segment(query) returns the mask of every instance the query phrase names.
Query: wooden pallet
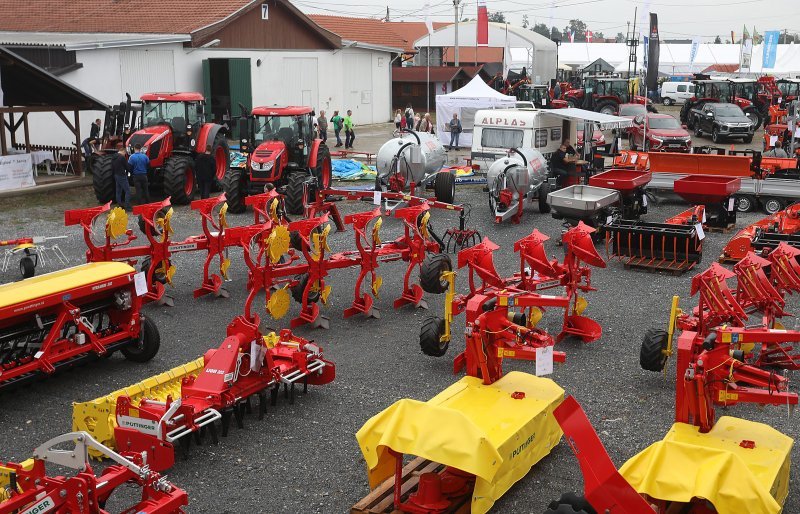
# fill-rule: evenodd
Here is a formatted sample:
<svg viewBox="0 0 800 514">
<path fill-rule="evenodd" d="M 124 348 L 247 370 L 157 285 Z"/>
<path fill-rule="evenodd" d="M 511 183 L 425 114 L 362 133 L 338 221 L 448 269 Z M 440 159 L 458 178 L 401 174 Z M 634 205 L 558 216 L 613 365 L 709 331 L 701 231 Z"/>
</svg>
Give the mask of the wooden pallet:
<svg viewBox="0 0 800 514">
<path fill-rule="evenodd" d="M 735 229 L 735 223 L 731 223 L 724 227 L 720 227 L 708 226 L 705 227 L 705 231 L 709 233 L 718 233 L 725 234 L 729 233 Z"/>
<path fill-rule="evenodd" d="M 646 271 L 653 273 L 660 271 L 668 272 L 675 276 L 681 275 L 685 272 L 693 268 L 694 266 L 688 263 L 679 263 L 672 261 L 660 261 L 652 262 L 648 261 L 642 262 L 637 262 L 636 261 L 623 263 L 625 269 L 630 269 Z"/>
<path fill-rule="evenodd" d="M 394 508 L 394 475 L 377 487 L 351 508 L 351 514 L 402 514 Z M 419 475 L 430 472 L 442 473 L 446 466 L 418 457 L 404 467 L 402 473 L 402 501 L 406 501 L 409 495 L 417 490 Z M 452 506 L 445 514 L 466 514 L 470 513 L 471 494 L 464 497 L 462 501 Z"/>
</svg>

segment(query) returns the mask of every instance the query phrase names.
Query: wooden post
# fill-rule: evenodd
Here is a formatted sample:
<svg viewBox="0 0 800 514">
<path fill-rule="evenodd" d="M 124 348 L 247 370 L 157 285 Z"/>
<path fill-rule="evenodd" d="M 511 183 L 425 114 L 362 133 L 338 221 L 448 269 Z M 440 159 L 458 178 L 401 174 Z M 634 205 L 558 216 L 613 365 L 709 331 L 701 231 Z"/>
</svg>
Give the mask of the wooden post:
<svg viewBox="0 0 800 514">
<path fill-rule="evenodd" d="M 16 130 L 17 126 L 14 121 L 14 113 L 12 110 L 9 114 L 9 122 L 7 125 L 9 129 L 10 135 L 10 144 L 12 148 L 16 146 Z"/>
<path fill-rule="evenodd" d="M 28 112 L 24 112 L 22 117 L 24 132 L 25 144 L 26 152 L 30 154 L 30 138 L 28 118 Z"/>
<path fill-rule="evenodd" d="M 79 115 L 79 111 L 75 109 L 74 114 L 74 132 L 76 139 L 77 157 L 77 171 L 81 177 L 85 177 L 83 166 L 83 162 L 81 158 L 81 143 Z"/>
<path fill-rule="evenodd" d="M 0 155 L 8 155 L 8 150 L 6 142 L 5 129 L 6 131 L 5 122 L 5 112 L 0 112 Z"/>
</svg>

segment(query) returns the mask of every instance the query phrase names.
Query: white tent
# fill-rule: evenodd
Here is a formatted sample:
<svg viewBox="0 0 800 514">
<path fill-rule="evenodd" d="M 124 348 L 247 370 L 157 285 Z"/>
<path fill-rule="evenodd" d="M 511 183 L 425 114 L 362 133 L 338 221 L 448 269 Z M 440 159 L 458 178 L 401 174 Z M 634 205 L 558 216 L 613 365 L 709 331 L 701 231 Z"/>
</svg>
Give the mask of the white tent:
<svg viewBox="0 0 800 514">
<path fill-rule="evenodd" d="M 487 109 L 514 108 L 516 104 L 516 97 L 502 94 L 487 85 L 480 76 L 476 75 L 470 82 L 460 89 L 450 93 L 436 96 L 436 115 L 437 133 L 443 144 L 448 145 L 450 141 L 449 122 L 455 112 L 462 123 L 462 131 L 459 141 L 460 146 L 471 146 L 475 114 L 478 110 Z"/>
</svg>

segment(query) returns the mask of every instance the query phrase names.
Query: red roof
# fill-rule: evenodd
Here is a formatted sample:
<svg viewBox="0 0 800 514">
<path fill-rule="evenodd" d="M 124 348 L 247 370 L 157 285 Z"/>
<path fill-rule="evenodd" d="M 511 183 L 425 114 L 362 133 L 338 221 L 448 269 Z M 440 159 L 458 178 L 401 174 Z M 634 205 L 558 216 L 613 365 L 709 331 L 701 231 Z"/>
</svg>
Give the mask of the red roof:
<svg viewBox="0 0 800 514">
<path fill-rule="evenodd" d="M 199 93 L 186 93 L 164 92 L 158 92 L 156 93 L 148 93 L 144 94 L 139 98 L 143 101 L 152 101 L 175 102 L 181 102 L 204 101 L 203 95 Z"/>
<path fill-rule="evenodd" d="M 351 17 L 316 14 L 308 14 L 310 18 L 321 27 L 338 35 L 343 39 L 396 48 L 401 48 L 407 53 L 417 53 L 412 43 L 427 33 L 425 22 L 386 22 L 381 19 Z M 445 26 L 449 23 L 433 23 L 434 30 Z"/>
<path fill-rule="evenodd" d="M 392 82 L 426 82 L 428 77 L 428 68 L 425 66 L 411 66 L 409 67 L 396 67 L 392 68 Z M 455 78 L 459 73 L 466 72 L 460 67 L 454 67 L 450 66 L 438 67 L 430 66 L 430 82 L 449 82 Z"/>
<path fill-rule="evenodd" d="M 714 72 L 721 73 L 735 73 L 739 68 L 739 64 L 714 64 L 704 69 L 702 73 L 710 73 Z"/>
<path fill-rule="evenodd" d="M 271 116 L 294 116 L 308 114 L 312 112 L 312 108 L 305 106 L 261 106 L 253 108 L 252 115 Z"/>
</svg>

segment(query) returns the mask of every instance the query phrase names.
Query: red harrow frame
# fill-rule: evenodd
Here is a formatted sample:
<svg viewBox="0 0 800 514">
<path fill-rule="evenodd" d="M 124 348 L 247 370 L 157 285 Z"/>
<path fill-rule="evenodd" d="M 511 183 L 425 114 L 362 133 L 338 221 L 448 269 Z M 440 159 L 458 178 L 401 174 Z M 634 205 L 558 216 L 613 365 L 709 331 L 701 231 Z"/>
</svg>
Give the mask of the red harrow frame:
<svg viewBox="0 0 800 514">
<path fill-rule="evenodd" d="M 785 209 L 762 219 L 742 229 L 728 242 L 719 258 L 719 262 L 735 262 L 743 258 L 750 252 L 758 252 L 763 255 L 769 253 L 781 243 L 786 243 L 794 247 L 800 247 L 800 204 L 793 204 Z"/>
</svg>

